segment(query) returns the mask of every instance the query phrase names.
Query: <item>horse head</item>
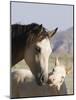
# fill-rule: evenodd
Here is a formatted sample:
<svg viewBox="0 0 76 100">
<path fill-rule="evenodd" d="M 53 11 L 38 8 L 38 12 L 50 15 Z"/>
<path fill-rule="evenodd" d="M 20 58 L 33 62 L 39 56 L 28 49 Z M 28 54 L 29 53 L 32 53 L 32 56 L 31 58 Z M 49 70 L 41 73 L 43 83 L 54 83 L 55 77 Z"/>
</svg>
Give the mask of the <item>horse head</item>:
<svg viewBox="0 0 76 100">
<path fill-rule="evenodd" d="M 50 38 L 56 33 L 57 29 L 57 28 L 50 32 L 45 30 L 45 29 L 42 25 L 42 24 L 40 25 L 36 24 L 38 25 L 34 25 L 34 29 L 32 26 L 32 30 L 29 31 L 30 33 L 27 39 L 27 43 L 25 48 L 25 52 L 24 56 L 25 56 L 24 58 L 30 69 L 34 75 L 36 79 L 37 84 L 42 85 L 46 83 L 48 79 L 48 60 L 50 55 L 52 51 L 52 49 L 50 43 Z"/>
</svg>

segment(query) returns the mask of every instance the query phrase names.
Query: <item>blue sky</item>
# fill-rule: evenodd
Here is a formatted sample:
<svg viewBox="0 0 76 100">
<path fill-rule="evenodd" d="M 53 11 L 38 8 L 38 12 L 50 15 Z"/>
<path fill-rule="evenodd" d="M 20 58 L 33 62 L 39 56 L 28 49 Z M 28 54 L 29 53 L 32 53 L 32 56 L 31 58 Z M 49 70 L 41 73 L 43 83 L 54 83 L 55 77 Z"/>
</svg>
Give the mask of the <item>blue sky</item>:
<svg viewBox="0 0 76 100">
<path fill-rule="evenodd" d="M 11 19 L 11 23 L 14 24 L 14 23 L 27 24 L 35 22 L 41 24 L 43 24 L 43 26 L 50 30 L 56 27 L 58 27 L 60 31 L 61 30 L 65 30 L 73 26 L 73 6 L 61 5 L 54 5 L 42 4 L 26 3 L 12 2 L 11 5 L 11 15 L 12 15 Z"/>
</svg>

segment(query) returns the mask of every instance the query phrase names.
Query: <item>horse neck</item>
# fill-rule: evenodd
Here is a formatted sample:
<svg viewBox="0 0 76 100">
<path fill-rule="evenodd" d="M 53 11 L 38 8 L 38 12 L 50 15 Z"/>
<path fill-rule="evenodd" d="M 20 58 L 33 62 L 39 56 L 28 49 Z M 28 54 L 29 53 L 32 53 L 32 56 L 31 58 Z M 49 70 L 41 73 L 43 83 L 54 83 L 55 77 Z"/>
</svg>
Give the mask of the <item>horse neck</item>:
<svg viewBox="0 0 76 100">
<path fill-rule="evenodd" d="M 24 58 L 24 50 L 26 45 L 27 33 L 28 26 L 24 25 L 15 25 L 17 24 L 11 26 L 12 30 L 11 33 L 12 31 L 12 37 L 11 41 L 12 47 L 11 54 L 12 52 L 11 62 L 12 60 L 11 65 L 12 67 L 14 65 Z"/>
<path fill-rule="evenodd" d="M 17 39 L 17 38 L 13 39 L 12 40 L 12 52 L 11 50 L 12 54 L 12 65 L 11 63 L 12 67 L 14 65 L 24 58 L 24 51 L 25 45 L 25 41 L 20 38 Z"/>
</svg>

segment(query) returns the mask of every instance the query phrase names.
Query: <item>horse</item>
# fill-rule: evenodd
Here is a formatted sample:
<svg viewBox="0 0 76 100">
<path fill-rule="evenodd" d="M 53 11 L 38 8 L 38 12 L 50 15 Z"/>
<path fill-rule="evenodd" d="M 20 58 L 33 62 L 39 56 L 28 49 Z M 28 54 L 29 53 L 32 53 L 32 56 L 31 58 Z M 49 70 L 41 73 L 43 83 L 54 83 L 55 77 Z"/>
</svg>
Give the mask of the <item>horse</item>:
<svg viewBox="0 0 76 100">
<path fill-rule="evenodd" d="M 12 86 L 11 93 L 11 98 L 27 97 L 32 97 L 47 96 L 56 96 L 63 95 L 67 94 L 67 91 L 64 90 L 66 90 L 65 88 L 65 84 L 64 80 L 66 75 L 66 72 L 65 67 L 60 64 L 60 66 L 57 59 L 56 61 L 55 65 L 56 64 L 53 70 L 51 70 L 53 71 L 49 73 L 49 75 L 48 79 L 47 84 L 46 84 L 42 86 L 37 85 L 35 77 L 29 69 L 15 69 L 15 68 L 11 70 L 11 78 L 12 76 L 11 85 Z"/>
<path fill-rule="evenodd" d="M 66 66 L 65 68 L 65 65 L 60 63 L 58 59 L 57 57 L 55 60 L 55 67 L 51 70 L 53 71 L 49 73 L 48 84 L 51 86 L 55 86 L 59 92 L 62 85 L 65 80 L 67 74 L 68 75 L 70 73 L 71 69 L 71 67 L 67 68 Z"/>
<path fill-rule="evenodd" d="M 40 86 L 40 85 L 44 85 L 47 82 L 48 78 L 48 60 L 50 55 L 52 51 L 52 49 L 50 43 L 50 38 L 52 38 L 55 34 L 57 32 L 58 28 L 53 29 L 55 30 L 49 31 L 45 28 L 44 28 L 42 24 L 38 25 L 40 24 L 34 23 L 32 23 L 27 25 L 15 24 L 11 25 L 11 55 L 12 53 L 11 58 L 11 66 L 15 65 L 17 63 L 23 59 L 24 59 L 27 64 L 29 67 L 29 68 L 35 77 L 36 79 L 37 84 Z"/>
</svg>

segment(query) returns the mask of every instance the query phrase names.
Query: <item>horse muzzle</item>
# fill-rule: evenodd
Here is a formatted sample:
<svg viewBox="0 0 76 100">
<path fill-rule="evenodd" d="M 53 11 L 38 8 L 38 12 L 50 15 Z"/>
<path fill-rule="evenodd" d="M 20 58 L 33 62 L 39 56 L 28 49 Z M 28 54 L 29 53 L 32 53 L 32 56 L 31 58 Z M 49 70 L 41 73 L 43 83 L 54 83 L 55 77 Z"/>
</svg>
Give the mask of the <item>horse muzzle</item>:
<svg viewBox="0 0 76 100">
<path fill-rule="evenodd" d="M 37 83 L 37 84 L 41 86 L 46 84 L 48 79 L 48 75 L 44 75 L 43 73 L 39 73 L 36 79 Z"/>
</svg>

